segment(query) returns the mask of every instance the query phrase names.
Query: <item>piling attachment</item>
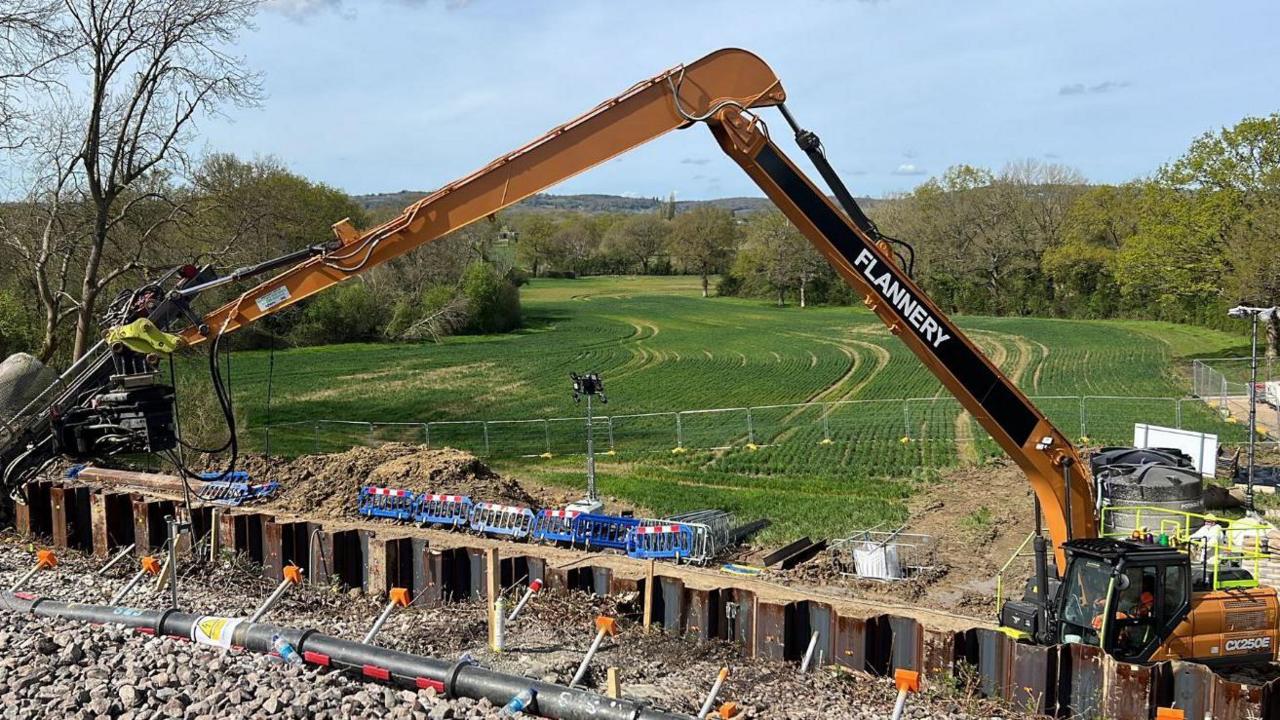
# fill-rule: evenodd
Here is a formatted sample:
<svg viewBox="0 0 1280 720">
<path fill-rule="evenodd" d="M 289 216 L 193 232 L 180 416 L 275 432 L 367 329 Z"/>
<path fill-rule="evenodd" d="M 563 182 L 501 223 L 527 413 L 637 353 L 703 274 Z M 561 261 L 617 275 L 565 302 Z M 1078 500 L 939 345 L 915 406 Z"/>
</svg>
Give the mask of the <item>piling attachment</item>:
<svg viewBox="0 0 1280 720">
<path fill-rule="evenodd" d="M 916 671 L 897 669 L 895 673 L 895 684 L 898 690 L 897 698 L 891 720 L 901 720 L 904 712 L 908 694 L 918 692 L 920 688 L 920 674 Z"/>
<path fill-rule="evenodd" d="M 616 634 L 616 618 L 601 616 L 596 619 L 597 633 L 591 645 L 572 679 L 569 684 L 570 688 L 576 686 L 584 677 L 591 660 L 598 650 L 606 634 L 611 636 Z"/>
<path fill-rule="evenodd" d="M 21 586 L 28 582 L 36 573 L 43 569 L 54 569 L 57 565 L 57 558 L 52 550 L 41 550 L 37 552 L 37 559 L 35 565 L 15 582 L 9 591 L 12 592 L 17 592 Z"/>
<path fill-rule="evenodd" d="M 291 586 L 300 584 L 302 577 L 302 569 L 294 565 L 288 565 L 283 568 L 283 574 L 284 578 L 276 588 L 249 618 L 250 622 L 259 622 L 283 596 Z"/>
<path fill-rule="evenodd" d="M 112 597 L 109 602 L 113 605 L 120 603 L 137 585 L 145 576 L 159 576 L 162 568 L 160 562 L 153 556 L 144 556 L 140 562 L 140 570 L 118 591 Z"/>
<path fill-rule="evenodd" d="M 718 695 L 729 675 L 729 668 L 725 667 L 720 670 L 701 708 L 696 716 L 697 720 L 702 720 L 707 717 L 711 710 Z"/>
<path fill-rule="evenodd" d="M 396 587 L 391 589 L 389 593 L 389 601 L 365 636 L 362 642 L 370 645 L 396 607 L 408 607 L 411 600 L 408 589 Z"/>
</svg>

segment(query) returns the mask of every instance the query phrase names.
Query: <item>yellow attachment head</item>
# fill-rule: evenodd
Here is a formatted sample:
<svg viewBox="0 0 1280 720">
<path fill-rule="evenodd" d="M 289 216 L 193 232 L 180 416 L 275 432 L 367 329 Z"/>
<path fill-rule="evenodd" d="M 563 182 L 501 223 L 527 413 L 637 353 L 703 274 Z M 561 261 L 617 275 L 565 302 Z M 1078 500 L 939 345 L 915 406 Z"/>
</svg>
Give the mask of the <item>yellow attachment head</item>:
<svg viewBox="0 0 1280 720">
<path fill-rule="evenodd" d="M 302 579 L 302 569 L 295 565 L 287 565 L 282 569 L 283 579 L 288 582 L 296 585 L 301 583 Z"/>
<path fill-rule="evenodd" d="M 181 340 L 178 336 L 163 332 L 148 319 L 142 318 L 127 324 L 113 327 L 107 330 L 104 337 L 109 345 L 121 344 L 136 352 L 143 354 L 169 355 L 179 347 Z"/>
<path fill-rule="evenodd" d="M 390 590 L 389 595 L 390 602 L 402 607 L 408 607 L 411 600 L 408 588 L 395 587 Z"/>
<path fill-rule="evenodd" d="M 41 550 L 37 552 L 37 566 L 43 569 L 51 569 L 57 566 L 57 558 L 52 550 Z"/>
</svg>

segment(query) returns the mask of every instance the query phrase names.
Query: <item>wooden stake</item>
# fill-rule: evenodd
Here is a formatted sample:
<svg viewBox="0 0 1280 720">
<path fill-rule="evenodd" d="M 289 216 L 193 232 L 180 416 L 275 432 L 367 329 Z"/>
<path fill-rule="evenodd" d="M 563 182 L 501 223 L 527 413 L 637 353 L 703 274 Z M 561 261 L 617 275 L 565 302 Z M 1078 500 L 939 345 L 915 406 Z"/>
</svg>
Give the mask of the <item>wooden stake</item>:
<svg viewBox="0 0 1280 720">
<path fill-rule="evenodd" d="M 645 593 L 643 611 L 643 628 L 645 633 L 649 632 L 651 627 L 653 604 L 653 598 L 655 590 L 654 585 L 655 580 L 654 576 L 656 561 L 651 558 L 646 569 Z"/>
<path fill-rule="evenodd" d="M 221 529 L 219 524 L 220 518 L 220 508 L 211 508 L 210 519 L 210 562 L 217 562 L 220 552 L 220 533 Z"/>
<path fill-rule="evenodd" d="M 619 676 L 617 667 L 607 667 L 607 696 L 612 699 L 619 699 L 621 695 Z"/>
<path fill-rule="evenodd" d="M 486 550 L 486 580 L 488 611 L 489 643 L 490 647 L 495 647 L 496 642 L 497 624 L 496 606 L 500 591 L 500 568 L 498 547 L 491 547 Z"/>
</svg>

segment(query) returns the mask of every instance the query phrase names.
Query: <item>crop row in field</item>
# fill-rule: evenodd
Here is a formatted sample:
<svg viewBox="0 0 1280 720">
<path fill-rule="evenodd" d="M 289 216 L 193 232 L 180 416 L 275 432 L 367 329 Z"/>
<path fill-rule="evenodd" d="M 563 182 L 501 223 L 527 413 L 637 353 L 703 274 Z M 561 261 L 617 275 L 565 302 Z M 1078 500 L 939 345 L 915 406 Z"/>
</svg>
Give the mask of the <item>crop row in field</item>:
<svg viewBox="0 0 1280 720">
<path fill-rule="evenodd" d="M 524 295 L 529 328 L 509 335 L 451 338 L 439 344 L 350 345 L 277 351 L 272 381 L 271 450 L 283 454 L 339 450 L 361 443 L 401 440 L 462 447 L 549 482 L 581 486 L 580 457 L 584 444 L 583 409 L 569 398 L 568 372 L 600 371 L 611 402 L 598 407 L 598 446 L 618 453 L 606 459 L 607 491 L 659 511 L 714 505 L 772 518 L 780 528 L 801 522 L 847 529 L 901 516 L 910 485 L 894 479 L 999 454 L 993 442 L 908 350 L 870 314 L 857 308 L 778 308 L 755 301 L 696 297 L 696 285 L 681 279 L 594 279 L 583 281 L 537 281 Z M 1128 443 L 1134 421 L 1214 430 L 1233 440 L 1244 435 L 1200 403 L 1156 399 L 1185 396 L 1187 384 L 1179 369 L 1180 356 L 1231 351 L 1237 336 L 1157 323 L 961 317 L 955 321 L 1028 395 L 1047 396 L 1036 403 L 1067 435 L 1097 444 Z M 235 354 L 233 392 L 245 421 L 247 447 L 263 447 L 269 354 L 259 351 Z M 721 412 L 678 412 L 701 408 L 732 408 Z M 674 297 L 649 293 L 649 289 L 676 290 Z M 362 421 L 373 424 L 333 424 L 318 420 Z M 185 374 L 196 379 L 201 369 L 194 363 Z"/>
</svg>

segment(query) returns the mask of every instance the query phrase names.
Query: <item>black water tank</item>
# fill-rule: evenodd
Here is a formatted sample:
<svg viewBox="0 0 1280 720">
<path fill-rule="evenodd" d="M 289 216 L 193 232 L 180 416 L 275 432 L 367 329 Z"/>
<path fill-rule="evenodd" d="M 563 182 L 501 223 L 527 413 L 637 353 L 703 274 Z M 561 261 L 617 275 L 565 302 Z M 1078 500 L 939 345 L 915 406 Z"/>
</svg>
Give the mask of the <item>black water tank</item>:
<svg viewBox="0 0 1280 720">
<path fill-rule="evenodd" d="M 1194 468 L 1193 458 L 1180 450 L 1171 448 L 1104 447 L 1090 457 L 1090 465 L 1095 476 L 1099 475 L 1104 468 L 1117 465 L 1126 466 L 1137 466 L 1153 464 L 1187 468 Z"/>
<path fill-rule="evenodd" d="M 1163 516 L 1158 510 L 1164 510 L 1201 515 L 1205 512 L 1203 479 L 1194 468 L 1155 464 L 1106 466 L 1098 476 L 1105 504 L 1112 507 L 1105 512 L 1104 533 L 1129 533 L 1140 525 L 1157 536 L 1161 529 L 1161 519 L 1180 526 L 1186 520 L 1182 515 L 1171 513 Z M 1199 519 L 1192 518 L 1189 530 L 1194 531 L 1201 524 Z M 1125 506 L 1149 508 L 1142 511 L 1140 522 L 1138 510 L 1125 510 Z"/>
</svg>

